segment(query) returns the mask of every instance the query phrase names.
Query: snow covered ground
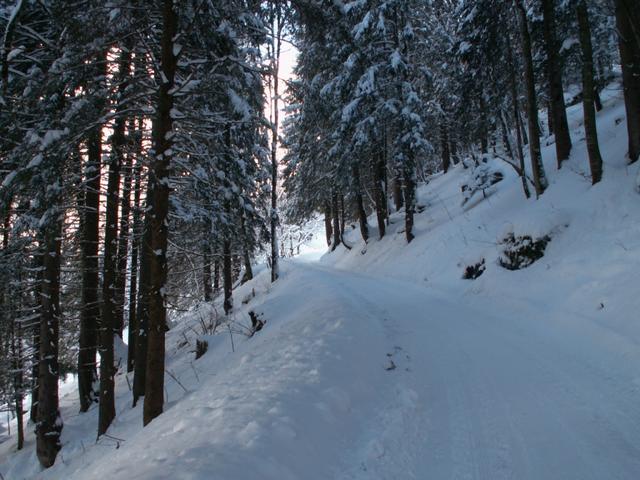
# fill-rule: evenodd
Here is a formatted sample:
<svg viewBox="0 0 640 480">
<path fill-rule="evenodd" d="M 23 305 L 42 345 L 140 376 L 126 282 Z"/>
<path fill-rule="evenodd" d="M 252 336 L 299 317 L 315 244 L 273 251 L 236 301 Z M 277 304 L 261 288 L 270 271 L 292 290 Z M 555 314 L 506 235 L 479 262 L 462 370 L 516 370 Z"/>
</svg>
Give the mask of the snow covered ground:
<svg viewBox="0 0 640 480">
<path fill-rule="evenodd" d="M 460 186 L 470 174 L 460 166 L 420 187 L 418 202 L 426 207 L 416 220 L 416 240 L 405 245 L 401 215 L 394 214 L 387 237 L 363 244 L 355 229 L 348 236 L 352 250 L 341 249 L 314 262 L 324 239 L 322 231 L 306 253 L 306 261 L 284 261 L 281 280 L 272 287 L 266 270 L 236 292 L 237 309 L 230 329 L 220 326 L 215 336 L 202 327 L 214 318 L 214 308 L 206 305 L 186 316 L 168 335 L 166 412 L 143 430 L 140 405 L 132 409 L 125 375 L 117 377 L 117 419 L 107 435 L 96 442 L 97 410 L 78 416 L 75 391 L 63 396 L 63 448 L 54 467 L 42 473 L 36 463 L 33 433 L 29 433 L 26 450 L 16 454 L 12 442 L 0 443 L 0 472 L 5 479 L 59 478 L 275 480 L 516 479 L 640 479 L 640 251 L 640 198 L 635 183 L 640 165 L 625 166 L 626 138 L 619 90 L 614 85 L 604 92 L 605 110 L 597 115 L 605 165 L 603 183 L 590 186 L 579 104 L 569 109 L 574 145 L 571 159 L 556 172 L 553 144 L 543 151 L 551 186 L 539 200 L 525 200 L 515 173 L 496 160 L 489 162 L 506 176 L 485 199 L 481 194 L 462 205 Z M 524 270 L 508 271 L 497 264 L 507 232 L 552 237 L 543 258 Z M 266 327 L 250 339 L 240 333 L 251 309 L 264 315 Z M 487 270 L 477 280 L 462 280 L 463 268 L 484 258 Z M 194 361 L 195 338 L 206 338 L 210 350 Z"/>
</svg>

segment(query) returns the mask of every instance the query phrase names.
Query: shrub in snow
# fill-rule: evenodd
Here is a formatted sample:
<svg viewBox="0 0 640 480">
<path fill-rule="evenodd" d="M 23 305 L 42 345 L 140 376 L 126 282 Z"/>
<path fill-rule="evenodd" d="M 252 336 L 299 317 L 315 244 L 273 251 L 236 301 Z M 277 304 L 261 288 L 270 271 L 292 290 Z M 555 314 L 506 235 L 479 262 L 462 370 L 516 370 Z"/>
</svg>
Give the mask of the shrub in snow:
<svg viewBox="0 0 640 480">
<path fill-rule="evenodd" d="M 479 262 L 474 264 L 468 265 L 465 267 L 462 279 L 475 279 L 482 275 L 486 269 L 485 260 L 484 258 Z"/>
<path fill-rule="evenodd" d="M 196 360 L 203 356 L 207 351 L 208 349 L 208 342 L 204 340 L 196 340 L 196 344 L 195 357 Z"/>
<path fill-rule="evenodd" d="M 462 206 L 466 203 L 478 192 L 482 192 L 483 197 L 487 197 L 490 193 L 488 190 L 494 185 L 498 183 L 504 179 L 504 174 L 497 166 L 489 163 L 487 158 L 483 156 L 479 162 L 475 161 L 475 165 L 471 171 L 467 181 L 461 185 L 461 189 L 463 197 Z"/>
<path fill-rule="evenodd" d="M 551 238 L 547 235 L 534 239 L 528 235 L 516 236 L 511 232 L 500 242 L 505 246 L 498 260 L 499 265 L 509 270 L 519 270 L 527 267 L 544 256 L 545 249 Z"/>
<path fill-rule="evenodd" d="M 251 337 L 257 332 L 261 330 L 264 326 L 266 322 L 261 318 L 263 314 L 257 314 L 253 311 L 249 311 L 248 313 L 250 317 L 252 325 L 250 332 L 249 337 Z"/>
</svg>

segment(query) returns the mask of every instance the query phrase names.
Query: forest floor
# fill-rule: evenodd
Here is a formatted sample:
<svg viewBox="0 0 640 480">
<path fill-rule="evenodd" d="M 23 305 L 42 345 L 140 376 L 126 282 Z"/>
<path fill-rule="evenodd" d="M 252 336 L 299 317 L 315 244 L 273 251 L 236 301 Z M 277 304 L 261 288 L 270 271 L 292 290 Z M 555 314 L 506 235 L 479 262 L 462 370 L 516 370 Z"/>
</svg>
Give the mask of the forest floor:
<svg viewBox="0 0 640 480">
<path fill-rule="evenodd" d="M 514 171 L 496 158 L 488 159 L 486 169 L 503 172 L 504 180 L 463 202 L 460 186 L 474 175 L 459 165 L 447 174 L 437 174 L 420 187 L 418 198 L 424 209 L 416 218 L 416 239 L 406 246 L 401 212 L 391 214 L 388 234 L 380 241 L 373 226 L 371 240 L 365 245 L 354 227 L 345 238 L 351 247 L 322 256 L 323 231 L 300 260 L 283 262 L 281 279 L 272 286 L 266 269 L 235 292 L 237 308 L 228 326 L 205 332 L 202 326 L 215 318 L 215 306 L 204 305 L 177 320 L 168 337 L 165 413 L 143 429 L 140 405 L 132 409 L 125 373 L 117 376 L 117 417 L 107 436 L 96 442 L 97 409 L 78 416 L 75 391 L 62 397 L 63 448 L 54 467 L 42 473 L 36 463 L 32 432 L 23 452 L 15 453 L 11 440 L 0 444 L 0 472 L 5 478 L 261 480 L 546 479 L 640 479 L 640 213 L 637 180 L 639 165 L 625 166 L 626 139 L 619 87 L 613 86 L 603 93 L 605 109 L 597 115 L 605 167 L 603 183 L 590 186 L 579 105 L 568 108 L 574 146 L 571 159 L 557 172 L 551 138 L 547 138 L 543 153 L 551 187 L 538 199 L 525 199 Z M 499 265 L 508 233 L 551 238 L 542 258 L 526 268 L 510 272 Z M 248 310 L 261 314 L 266 326 L 251 338 L 241 333 L 249 323 Z M 461 278 L 465 267 L 484 261 L 486 271 L 474 281 Z M 193 353 L 196 338 L 209 342 L 208 352 L 196 361 Z"/>
</svg>

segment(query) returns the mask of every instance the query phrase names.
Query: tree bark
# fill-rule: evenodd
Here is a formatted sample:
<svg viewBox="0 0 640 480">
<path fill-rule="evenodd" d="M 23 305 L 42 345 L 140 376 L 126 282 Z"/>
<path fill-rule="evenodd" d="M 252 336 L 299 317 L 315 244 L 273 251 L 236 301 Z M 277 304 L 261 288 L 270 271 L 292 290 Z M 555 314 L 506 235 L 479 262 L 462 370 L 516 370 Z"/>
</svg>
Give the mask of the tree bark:
<svg viewBox="0 0 640 480">
<path fill-rule="evenodd" d="M 386 226 L 385 222 L 387 217 L 387 200 L 385 192 L 385 160 L 382 149 L 376 155 L 374 169 L 374 197 L 377 222 L 379 234 L 379 238 L 382 239 L 386 232 Z"/>
<path fill-rule="evenodd" d="M 333 228 L 333 242 L 331 250 L 333 251 L 340 245 L 341 241 L 340 221 L 340 217 L 338 201 L 338 196 L 335 190 L 332 194 L 332 206 Z"/>
<path fill-rule="evenodd" d="M 444 173 L 446 174 L 450 167 L 450 155 L 448 134 L 447 127 L 443 122 L 440 127 L 441 152 L 442 164 L 442 168 Z"/>
<path fill-rule="evenodd" d="M 101 129 L 97 128 L 89 134 L 87 141 L 87 160 L 84 171 L 84 187 L 81 229 L 81 257 L 82 279 L 78 362 L 78 389 L 80 401 L 80 412 L 86 412 L 94 402 L 98 400 L 99 393 L 94 390 L 94 385 L 97 380 L 96 358 L 98 339 L 98 326 L 100 318 L 99 291 L 99 264 L 98 259 L 99 251 L 100 163 L 102 154 L 101 139 Z"/>
<path fill-rule="evenodd" d="M 508 49 L 509 84 L 512 102 L 515 125 L 516 137 L 516 147 L 521 174 L 520 175 L 524 193 L 526 198 L 529 199 L 531 195 L 527 181 L 524 155 L 523 148 L 523 141 L 521 133 L 523 129 L 521 122 L 520 110 L 517 91 L 515 68 L 513 56 L 511 50 Z"/>
<path fill-rule="evenodd" d="M 280 62 L 282 39 L 282 30 L 284 26 L 282 19 L 282 6 L 280 0 L 274 0 L 274 16 L 272 20 L 272 71 L 271 73 L 273 89 L 273 95 L 271 109 L 273 119 L 272 126 L 271 157 L 271 208 L 270 217 L 271 251 L 271 281 L 274 282 L 279 278 L 279 269 L 278 246 L 277 228 L 279 223 L 279 218 L 277 206 L 278 158 L 277 160 L 278 140 L 279 118 L 279 84 Z"/>
<path fill-rule="evenodd" d="M 415 192 L 416 186 L 414 178 L 414 168 L 405 165 L 403 182 L 403 186 L 405 209 L 405 235 L 408 244 L 415 238 L 413 232 L 415 204 Z"/>
<path fill-rule="evenodd" d="M 129 327 L 128 340 L 127 373 L 134 371 L 135 362 L 136 346 L 139 330 L 137 306 L 138 294 L 138 273 L 139 263 L 140 239 L 142 232 L 140 205 L 141 196 L 142 168 L 141 163 L 142 147 L 143 119 L 138 119 L 138 125 L 136 133 L 136 157 L 135 164 L 133 168 L 134 184 L 134 198 L 133 202 L 131 254 L 131 272 L 129 292 L 129 316 L 128 323 Z"/>
<path fill-rule="evenodd" d="M 120 225 L 118 236 L 117 263 L 116 288 L 116 297 L 118 306 L 114 332 L 122 338 L 124 327 L 124 322 L 126 298 L 126 285 L 130 232 L 131 195 L 133 176 L 132 169 L 133 165 L 132 154 L 128 153 L 125 157 L 125 163 L 123 166 L 123 172 Z M 130 128 L 130 135 L 134 128 Z"/>
<path fill-rule="evenodd" d="M 589 22 L 589 16 L 586 4 L 584 0 L 579 0 L 577 7 L 577 13 L 579 25 L 581 50 L 582 50 L 583 105 L 585 133 L 590 167 L 592 178 L 592 184 L 598 183 L 602 177 L 602 160 L 599 148 L 595 108 L 593 95 L 594 91 L 593 64 L 593 56 L 591 36 L 591 28 Z"/>
<path fill-rule="evenodd" d="M 115 389 L 114 379 L 115 375 L 114 356 L 114 337 L 118 307 L 116 295 L 117 245 L 118 199 L 120 176 L 120 155 L 124 140 L 124 123 L 120 120 L 116 120 L 112 137 L 111 153 L 109 163 L 103 257 L 103 305 L 100 329 L 100 389 L 98 435 L 104 434 L 115 417 Z"/>
<path fill-rule="evenodd" d="M 633 0 L 616 0 L 615 5 L 616 24 L 617 28 L 622 71 L 628 138 L 628 153 L 629 163 L 635 162 L 640 156 L 640 19 L 640 6 Z"/>
<path fill-rule="evenodd" d="M 233 283 L 232 260 L 231 255 L 231 243 L 225 233 L 225 238 L 223 242 L 223 283 L 224 297 L 223 306 L 225 314 L 229 314 L 233 308 L 233 299 L 232 295 Z"/>
<path fill-rule="evenodd" d="M 42 265 L 43 271 L 41 291 L 40 342 L 37 419 L 36 430 L 36 448 L 37 456 L 41 465 L 46 468 L 52 466 L 61 447 L 60 438 L 63 425 L 59 410 L 58 386 L 59 376 L 58 353 L 60 309 L 60 280 L 61 224 L 59 220 L 55 219 L 52 225 L 45 230 L 42 257 Z"/>
<path fill-rule="evenodd" d="M 139 272 L 139 288 L 137 314 L 137 332 L 135 348 L 135 356 L 133 389 L 133 406 L 135 407 L 139 398 L 145 395 L 145 391 L 147 367 L 148 334 L 149 326 L 149 299 L 151 287 L 151 275 L 150 264 L 153 253 L 151 242 L 151 214 L 153 194 L 153 181 L 150 174 L 147 182 L 146 203 L 146 211 L 140 249 L 141 249 Z"/>
<path fill-rule="evenodd" d="M 569 158 L 571 147 L 571 141 L 567 119 L 563 91 L 561 62 L 558 56 L 558 50 L 556 31 L 555 0 L 542 0 L 544 43 L 546 54 L 546 60 L 549 101 L 551 113 L 550 118 L 550 128 L 553 127 L 558 168 L 560 168 L 563 161 Z"/>
<path fill-rule="evenodd" d="M 202 270 L 203 278 L 203 298 L 205 302 L 210 302 L 213 298 L 212 285 L 211 262 L 211 250 L 210 245 L 207 238 L 205 238 L 203 248 L 203 272 Z"/>
<path fill-rule="evenodd" d="M 163 0 L 163 26 L 161 44 L 161 59 L 162 80 L 159 90 L 157 114 L 153 135 L 153 175 L 154 179 L 152 216 L 151 221 L 151 239 L 152 253 L 150 257 L 150 270 L 151 280 L 149 296 L 149 315 L 147 367 L 143 416 L 143 422 L 145 426 L 163 412 L 164 397 L 166 309 L 165 303 L 167 272 L 167 263 L 169 188 L 168 182 L 171 164 L 171 143 L 170 134 L 173 128 L 171 113 L 174 98 L 172 93 L 177 65 L 177 58 L 174 54 L 174 41 L 178 27 L 178 15 L 175 10 L 173 0 Z"/>
<path fill-rule="evenodd" d="M 217 256 L 214 262 L 213 282 L 213 286 L 214 294 L 218 292 L 220 288 L 220 262 Z"/>
<path fill-rule="evenodd" d="M 354 187 L 354 192 L 356 211 L 359 222 L 361 235 L 365 243 L 367 243 L 369 238 L 369 234 L 366 211 L 365 212 L 360 175 L 360 170 L 358 165 L 354 165 L 352 170 Z"/>
<path fill-rule="evenodd" d="M 524 54 L 526 88 L 527 90 L 527 106 L 529 137 L 529 146 L 534 184 L 537 196 L 539 196 L 544 192 L 548 185 L 541 156 L 541 151 L 539 134 L 538 111 L 537 101 L 535 89 L 535 80 L 531 45 L 531 41 L 525 7 L 521 0 L 514 0 L 519 18 L 521 37 L 523 56 Z"/>
<path fill-rule="evenodd" d="M 328 246 L 331 246 L 331 242 L 333 233 L 332 228 L 332 223 L 331 208 L 330 204 L 327 200 L 324 205 L 324 220 L 326 240 Z"/>
</svg>

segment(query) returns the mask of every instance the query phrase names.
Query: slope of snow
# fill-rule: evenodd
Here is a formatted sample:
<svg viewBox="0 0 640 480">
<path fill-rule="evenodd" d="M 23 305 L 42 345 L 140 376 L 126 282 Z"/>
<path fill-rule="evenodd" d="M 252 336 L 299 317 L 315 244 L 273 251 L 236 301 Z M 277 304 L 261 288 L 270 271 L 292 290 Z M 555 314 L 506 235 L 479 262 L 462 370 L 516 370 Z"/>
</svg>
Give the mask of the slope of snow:
<svg viewBox="0 0 640 480">
<path fill-rule="evenodd" d="M 640 296 L 640 198 L 634 187 L 640 166 L 625 165 L 626 138 L 619 90 L 612 87 L 604 93 L 605 110 L 597 115 L 605 165 L 603 183 L 590 186 L 579 104 L 569 110 L 574 146 L 571 159 L 556 172 L 553 145 L 546 145 L 543 153 L 551 187 L 537 200 L 525 200 L 517 177 L 497 159 L 490 162 L 507 175 L 486 198 L 477 196 L 463 206 L 460 186 L 470 174 L 460 166 L 434 177 L 419 192 L 419 203 L 426 208 L 416 219 L 416 240 L 405 245 L 401 212 L 392 215 L 387 237 L 364 244 L 355 229 L 347 236 L 352 250 L 342 248 L 318 262 L 283 261 L 281 281 L 272 286 L 266 269 L 235 293 L 238 308 L 229 327 L 219 326 L 215 335 L 202 329 L 215 318 L 215 306 L 204 305 L 184 317 L 169 333 L 165 413 L 143 430 L 140 405 L 132 409 L 125 375 L 117 377 L 117 418 L 109 433 L 96 443 L 97 409 L 78 416 L 75 391 L 63 397 L 63 448 L 54 467 L 42 473 L 37 465 L 32 432 L 22 453 L 14 453 L 11 441 L 0 444 L 0 472 L 5 479 L 60 478 L 275 480 L 456 479 L 640 479 Z M 552 236 L 543 258 L 526 269 L 508 272 L 496 263 L 503 247 L 499 242 L 508 233 Z M 251 338 L 243 335 L 250 308 L 263 315 L 267 326 Z M 477 280 L 462 280 L 463 268 L 484 258 L 487 269 Z M 209 351 L 194 361 L 195 338 L 207 339 Z M 320 231 L 305 260 L 323 250 Z"/>
</svg>

